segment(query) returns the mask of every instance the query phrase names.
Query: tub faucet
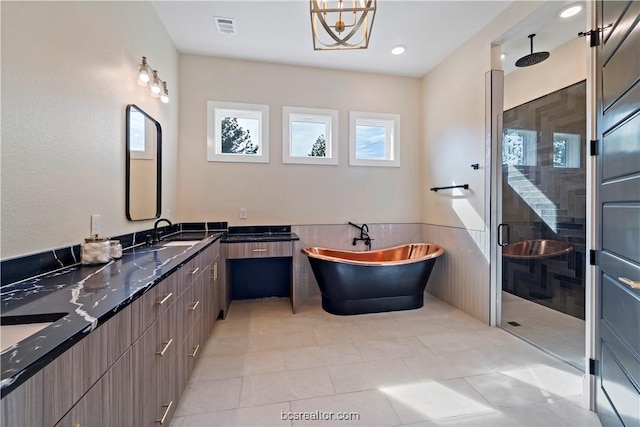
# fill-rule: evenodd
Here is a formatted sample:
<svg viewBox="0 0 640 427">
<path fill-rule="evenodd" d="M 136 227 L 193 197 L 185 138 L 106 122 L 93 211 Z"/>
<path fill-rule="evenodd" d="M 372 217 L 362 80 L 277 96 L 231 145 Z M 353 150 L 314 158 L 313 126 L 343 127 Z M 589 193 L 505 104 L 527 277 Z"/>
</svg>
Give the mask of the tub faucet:
<svg viewBox="0 0 640 427">
<path fill-rule="evenodd" d="M 162 222 L 167 222 L 169 226 L 173 225 L 171 221 L 167 219 L 163 218 L 159 218 L 154 224 L 153 239 L 153 243 L 156 243 L 162 240 L 162 231 L 158 231 L 158 224 Z"/>
<path fill-rule="evenodd" d="M 352 243 L 353 246 L 356 246 L 358 241 L 363 241 L 369 250 L 371 250 L 371 242 L 373 239 L 369 237 L 368 231 L 369 233 L 368 225 L 366 224 L 361 225 L 363 226 L 359 226 L 351 222 L 349 222 L 349 224 L 359 229 L 360 231 L 360 237 L 354 237 Z"/>
</svg>

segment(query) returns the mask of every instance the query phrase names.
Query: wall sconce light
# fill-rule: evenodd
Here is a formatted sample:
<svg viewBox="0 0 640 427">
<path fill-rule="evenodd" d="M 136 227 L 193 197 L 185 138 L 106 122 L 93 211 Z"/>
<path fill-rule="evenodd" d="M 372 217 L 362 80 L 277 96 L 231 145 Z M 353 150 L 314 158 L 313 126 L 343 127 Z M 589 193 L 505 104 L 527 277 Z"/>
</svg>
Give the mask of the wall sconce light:
<svg viewBox="0 0 640 427">
<path fill-rule="evenodd" d="M 161 102 L 166 103 L 170 102 L 169 101 L 167 85 L 166 81 L 163 81 L 162 83 L 163 87 L 163 91 L 160 97 Z"/>
<path fill-rule="evenodd" d="M 376 11 L 376 0 L 353 0 L 346 2 L 342 0 L 310 0 L 310 11 L 311 15 L 314 50 L 367 49 L 371 31 Z"/>
<path fill-rule="evenodd" d="M 145 88 L 150 80 L 150 76 L 149 74 L 150 68 L 147 62 L 146 57 L 142 56 L 142 61 L 139 67 L 139 76 L 138 83 Z"/>
<path fill-rule="evenodd" d="M 167 85 L 166 81 L 161 80 L 158 74 L 157 70 L 152 69 L 148 63 L 147 59 L 144 55 L 139 66 L 138 85 L 145 87 L 149 87 L 151 97 L 159 98 L 164 103 L 168 103 L 169 101 Z"/>
</svg>

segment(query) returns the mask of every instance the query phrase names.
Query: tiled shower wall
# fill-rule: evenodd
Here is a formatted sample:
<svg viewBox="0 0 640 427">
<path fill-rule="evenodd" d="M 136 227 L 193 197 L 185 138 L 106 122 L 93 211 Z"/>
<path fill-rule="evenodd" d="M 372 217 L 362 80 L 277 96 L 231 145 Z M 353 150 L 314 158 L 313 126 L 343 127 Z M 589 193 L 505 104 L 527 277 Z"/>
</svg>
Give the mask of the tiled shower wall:
<svg viewBox="0 0 640 427">
<path fill-rule="evenodd" d="M 412 242 L 425 242 L 438 244 L 445 249 L 445 254 L 438 259 L 428 283 L 427 291 L 472 316 L 488 324 L 490 309 L 490 274 L 488 258 L 484 256 L 485 233 L 480 231 L 424 224 L 369 224 L 370 236 L 374 239 L 372 249 L 379 249 Z M 297 287 L 298 304 L 319 304 L 320 293 L 307 259 L 299 250 L 304 247 L 313 246 L 350 250 L 365 250 L 364 244 L 360 242 L 355 248 L 352 244 L 353 237 L 358 236 L 359 232 L 356 228 L 346 225 L 304 225 L 292 226 L 292 230 L 300 237 L 297 247 L 294 264 Z"/>
</svg>

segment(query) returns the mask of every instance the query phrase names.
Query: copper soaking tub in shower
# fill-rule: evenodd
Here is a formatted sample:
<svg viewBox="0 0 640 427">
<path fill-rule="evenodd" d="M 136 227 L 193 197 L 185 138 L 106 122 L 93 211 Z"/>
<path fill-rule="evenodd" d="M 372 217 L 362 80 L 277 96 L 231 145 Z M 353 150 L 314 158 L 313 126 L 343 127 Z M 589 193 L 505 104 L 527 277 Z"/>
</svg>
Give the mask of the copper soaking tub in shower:
<svg viewBox="0 0 640 427">
<path fill-rule="evenodd" d="M 528 240 L 512 243 L 503 248 L 502 253 L 504 257 L 519 259 L 536 259 L 553 257 L 565 254 L 571 252 L 574 248 L 568 243 L 561 241 L 545 239 L 531 239 L 533 240 Z"/>
</svg>

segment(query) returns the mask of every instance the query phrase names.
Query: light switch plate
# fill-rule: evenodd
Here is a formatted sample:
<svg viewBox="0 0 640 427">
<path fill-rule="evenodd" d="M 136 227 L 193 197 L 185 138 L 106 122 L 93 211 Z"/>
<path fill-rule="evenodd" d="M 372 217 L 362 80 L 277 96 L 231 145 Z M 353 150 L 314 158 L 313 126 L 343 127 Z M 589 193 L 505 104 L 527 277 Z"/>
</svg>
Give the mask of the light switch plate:
<svg viewBox="0 0 640 427">
<path fill-rule="evenodd" d="M 240 209 L 239 218 L 242 219 L 247 219 L 247 210 L 246 208 L 242 208 Z"/>
</svg>

